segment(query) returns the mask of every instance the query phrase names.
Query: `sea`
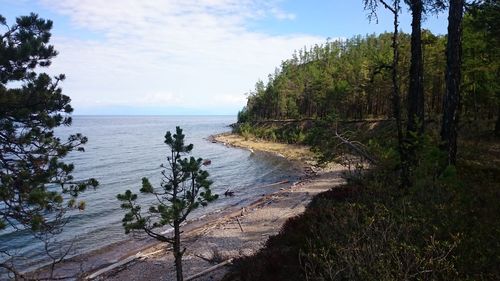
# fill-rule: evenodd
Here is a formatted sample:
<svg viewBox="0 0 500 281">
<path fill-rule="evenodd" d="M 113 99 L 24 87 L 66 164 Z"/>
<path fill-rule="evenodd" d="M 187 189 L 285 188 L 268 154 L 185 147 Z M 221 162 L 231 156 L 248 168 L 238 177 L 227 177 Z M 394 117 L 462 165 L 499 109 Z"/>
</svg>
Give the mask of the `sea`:
<svg viewBox="0 0 500 281">
<path fill-rule="evenodd" d="M 67 213 L 68 221 L 61 233 L 56 236 L 57 245 L 62 249 L 72 244 L 68 257 L 85 253 L 130 238 L 124 232 L 121 221 L 125 212 L 120 207 L 120 203 L 115 196 L 129 189 L 138 194 L 141 187 L 141 178 L 148 177 L 154 186 L 159 186 L 161 179 L 161 164 L 167 162 L 168 148 L 164 141 L 166 131 L 175 132 L 175 127 L 180 126 L 186 136 L 185 141 L 194 145 L 191 156 L 212 160 L 210 165 L 204 166 L 213 182 L 212 191 L 221 197 L 206 207 L 201 207 L 191 214 L 190 220 L 208 213 L 216 213 L 227 208 L 248 205 L 262 195 L 274 192 L 281 186 L 272 183 L 284 181 L 294 182 L 301 168 L 280 157 L 266 153 L 257 153 L 244 149 L 229 147 L 219 143 L 213 143 L 207 138 L 212 135 L 230 131 L 229 125 L 236 121 L 236 116 L 74 116 L 72 126 L 57 128 L 56 135 L 63 139 L 72 134 L 81 133 L 89 139 L 84 152 L 73 152 L 62 160 L 67 163 L 73 163 L 75 167 L 73 175 L 77 181 L 95 177 L 101 185 L 95 190 L 91 189 L 79 195 L 78 200 L 84 200 L 86 204 L 85 211 L 73 210 Z M 15 262 L 22 269 L 32 269 L 45 264 L 48 260 L 44 253 L 44 244 L 28 231 L 14 231 L 12 228 L 0 231 L 0 251 L 6 251 L 18 257 Z M 143 203 L 153 202 L 155 198 L 140 196 Z M 234 191 L 234 196 L 223 196 L 226 190 Z M 7 259 L 5 255 L 0 255 L 0 259 Z"/>
</svg>

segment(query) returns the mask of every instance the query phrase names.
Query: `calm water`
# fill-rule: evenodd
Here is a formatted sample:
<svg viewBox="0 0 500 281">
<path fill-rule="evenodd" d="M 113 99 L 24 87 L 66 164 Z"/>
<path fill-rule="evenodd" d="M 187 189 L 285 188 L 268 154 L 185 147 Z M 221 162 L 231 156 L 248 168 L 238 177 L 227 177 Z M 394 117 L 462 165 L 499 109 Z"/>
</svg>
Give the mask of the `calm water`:
<svg viewBox="0 0 500 281">
<path fill-rule="evenodd" d="M 209 116 L 205 117 L 195 116 L 128 117 L 120 116 L 105 117 L 91 116 L 75 116 L 72 127 L 61 128 L 57 131 L 58 135 L 65 136 L 79 132 L 90 138 L 83 153 L 75 152 L 66 158 L 65 162 L 75 164 L 74 179 L 96 178 L 100 183 L 100 187 L 94 191 L 87 191 L 78 198 L 86 201 L 86 211 L 74 211 L 68 214 L 71 218 L 64 231 L 57 239 L 65 243 L 75 240 L 73 254 L 83 253 L 127 238 L 121 225 L 121 220 L 125 211 L 120 209 L 116 195 L 130 189 L 139 193 L 142 177 L 148 177 L 155 186 L 160 182 L 160 164 L 166 162 L 167 146 L 163 143 L 166 130 L 175 131 L 175 126 L 181 126 L 186 136 L 186 142 L 194 144 L 193 156 L 211 160 L 212 164 L 206 167 L 214 183 L 212 188 L 215 193 L 221 194 L 228 189 L 235 191 L 235 197 L 222 197 L 206 208 L 198 210 L 192 216 L 200 216 L 203 211 L 213 212 L 232 206 L 247 204 L 255 199 L 257 195 L 275 191 L 278 187 L 261 188 L 262 186 L 284 180 L 294 180 L 298 168 L 292 166 L 282 159 L 264 154 L 251 154 L 248 150 L 228 148 L 220 144 L 214 144 L 206 140 L 209 135 L 229 131 L 228 125 L 236 121 L 234 116 Z M 14 232 L 7 230 L 0 233 L 0 250 L 13 251 L 29 260 L 30 264 L 43 262 L 40 253 L 44 246 L 25 232 Z"/>
</svg>

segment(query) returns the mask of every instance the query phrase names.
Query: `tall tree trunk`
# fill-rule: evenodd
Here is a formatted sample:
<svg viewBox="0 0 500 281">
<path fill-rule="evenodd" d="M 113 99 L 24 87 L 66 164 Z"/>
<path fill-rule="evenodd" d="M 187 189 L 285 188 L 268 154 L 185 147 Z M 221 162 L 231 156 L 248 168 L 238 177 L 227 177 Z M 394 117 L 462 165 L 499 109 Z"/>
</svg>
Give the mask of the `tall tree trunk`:
<svg viewBox="0 0 500 281">
<path fill-rule="evenodd" d="M 459 119 L 460 87 L 461 71 L 461 25 L 463 13 L 464 0 L 450 0 L 448 23 L 448 36 L 446 53 L 447 57 L 446 75 L 446 91 L 443 106 L 443 116 L 441 132 L 442 148 L 447 154 L 447 162 L 452 165 L 456 165 L 457 141 L 457 130 Z"/>
<path fill-rule="evenodd" d="M 398 149 L 401 165 L 401 178 L 402 186 L 405 187 L 410 185 L 409 172 L 409 167 L 408 158 L 403 145 L 403 134 L 401 116 L 401 103 L 399 83 L 399 71 L 398 67 L 399 61 L 399 24 L 400 0 L 394 0 L 392 8 L 385 0 L 379 0 L 384 6 L 384 7 L 392 12 L 394 16 L 393 26 L 394 28 L 392 40 L 393 55 L 392 70 L 392 82 L 393 86 L 392 99 L 392 112 L 396 122 L 398 145 Z"/>
<path fill-rule="evenodd" d="M 408 121 L 407 128 L 408 132 L 413 132 L 421 135 L 424 130 L 424 106 L 423 83 L 423 62 L 422 53 L 421 30 L 421 21 L 423 9 L 423 4 L 422 0 L 410 0 L 410 7 L 412 14 L 411 52 L 410 75 L 408 98 Z"/>
<path fill-rule="evenodd" d="M 183 281 L 183 276 L 182 261 L 183 251 L 181 251 L 180 230 L 180 223 L 177 219 L 174 222 L 174 239 L 173 248 L 174 252 L 175 262 L 176 275 L 177 281 Z"/>
<path fill-rule="evenodd" d="M 395 0 L 392 12 L 393 12 L 394 16 L 394 23 L 393 40 L 392 44 L 393 52 L 392 77 L 393 89 L 392 101 L 393 107 L 393 113 L 396 123 L 398 142 L 398 151 L 400 156 L 401 168 L 401 181 L 403 188 L 410 185 L 409 173 L 408 160 L 407 154 L 405 152 L 403 144 L 403 135 L 401 117 L 400 93 L 398 73 L 399 53 L 399 35 L 398 31 L 399 27 L 399 20 L 398 18 L 400 9 L 399 4 L 399 0 Z"/>
</svg>

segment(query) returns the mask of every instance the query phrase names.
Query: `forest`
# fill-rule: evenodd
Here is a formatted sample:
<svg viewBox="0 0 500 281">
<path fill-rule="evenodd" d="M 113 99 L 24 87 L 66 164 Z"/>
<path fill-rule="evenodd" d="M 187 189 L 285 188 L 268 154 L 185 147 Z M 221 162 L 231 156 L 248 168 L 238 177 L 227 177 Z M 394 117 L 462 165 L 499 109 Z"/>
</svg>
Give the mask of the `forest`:
<svg viewBox="0 0 500 281">
<path fill-rule="evenodd" d="M 392 32 L 378 35 L 373 34 L 342 40 L 328 41 L 324 44 L 298 50 L 268 77 L 268 82 L 258 81 L 255 85 L 255 90 L 247 94 L 247 106 L 239 112 L 239 122 L 275 119 L 322 119 L 333 115 L 342 119 L 390 118 L 392 114 L 391 97 L 392 93 L 391 68 L 393 55 L 392 46 Z M 498 29 L 488 25 L 487 12 L 472 10 L 465 15 L 463 22 L 461 111 L 463 120 L 481 120 L 496 123 L 496 133 L 500 134 L 500 107 L 499 72 Z M 426 120 L 435 120 L 442 112 L 443 97 L 445 92 L 446 43 L 447 35 L 435 35 L 427 30 L 422 30 L 423 86 Z M 399 60 L 398 67 L 400 72 L 399 89 L 409 89 L 409 79 L 411 35 L 402 33 L 399 38 Z M 402 105 L 407 104 L 407 91 L 402 91 L 401 100 Z"/>
<path fill-rule="evenodd" d="M 500 6 L 497 1 L 401 1 L 367 0 L 363 3 L 370 17 L 376 17 L 377 8 L 388 9 L 394 15 L 394 32 L 359 36 L 346 40 L 335 40 L 297 51 L 268 77 L 268 82 L 258 81 L 254 91 L 247 94 L 247 104 L 239 113 L 234 131 L 246 138 L 261 138 L 272 141 L 308 144 L 317 154 L 320 162 L 336 161 L 347 167 L 346 184 L 315 196 L 302 215 L 289 220 L 277 235 L 268 240 L 264 249 L 252 256 L 239 259 L 225 280 L 499 280 L 500 225 L 499 220 L 500 178 L 498 145 L 500 133 L 499 45 L 500 33 Z M 448 13 L 448 35 L 435 35 L 421 28 L 422 18 L 444 8 Z M 410 34 L 400 33 L 398 16 L 405 7 L 412 13 L 412 30 Z"/>
</svg>

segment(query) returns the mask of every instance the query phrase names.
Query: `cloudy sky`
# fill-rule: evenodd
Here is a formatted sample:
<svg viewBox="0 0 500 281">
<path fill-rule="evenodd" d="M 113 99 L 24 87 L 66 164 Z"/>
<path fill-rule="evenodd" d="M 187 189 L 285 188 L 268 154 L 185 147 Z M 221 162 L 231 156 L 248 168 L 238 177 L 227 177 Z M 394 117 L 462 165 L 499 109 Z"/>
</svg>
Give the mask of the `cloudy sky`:
<svg viewBox="0 0 500 281">
<path fill-rule="evenodd" d="M 0 0 L 0 12 L 11 24 L 15 17 L 33 12 L 54 21 L 52 43 L 60 53 L 47 72 L 53 74 L 64 73 L 68 77 L 63 84 L 64 93 L 70 96 L 76 114 L 138 114 L 142 115 L 213 114 L 235 114 L 246 103 L 245 94 L 253 89 L 255 82 L 259 79 L 265 80 L 283 60 L 289 58 L 295 49 L 323 43 L 329 38 L 348 38 L 357 34 L 380 33 L 391 29 L 392 19 L 388 13 L 381 10 L 378 23 L 368 21 L 361 0 L 120 0 Z M 446 15 L 427 17 L 424 27 L 438 34 L 446 33 Z M 402 18 L 402 30 L 410 31 L 410 17 L 406 11 Z"/>
</svg>

